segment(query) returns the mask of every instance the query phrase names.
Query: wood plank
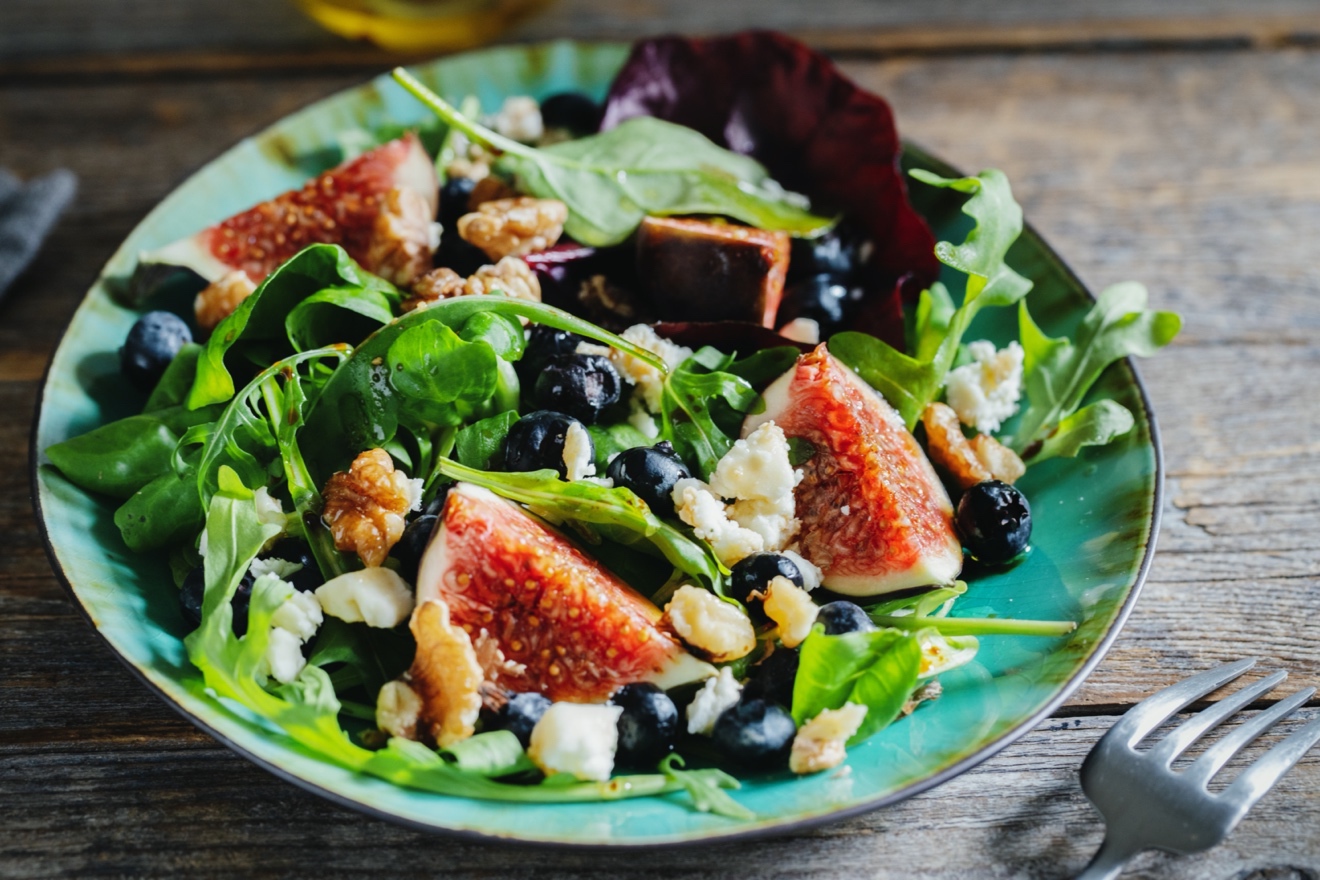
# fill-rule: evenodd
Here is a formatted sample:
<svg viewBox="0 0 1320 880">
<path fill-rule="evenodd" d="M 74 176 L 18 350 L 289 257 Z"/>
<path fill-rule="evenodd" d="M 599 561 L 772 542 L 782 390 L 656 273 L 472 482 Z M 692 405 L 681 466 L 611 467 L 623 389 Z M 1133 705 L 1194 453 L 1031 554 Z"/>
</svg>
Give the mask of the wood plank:
<svg viewBox="0 0 1320 880">
<path fill-rule="evenodd" d="M 755 843 L 709 848 L 656 850 L 645 855 L 526 850 L 457 841 L 407 830 L 344 810 L 282 782 L 208 742 L 145 734 L 141 739 L 97 743 L 92 749 L 65 742 L 15 746 L 0 742 L 0 819 L 7 831 L 0 853 L 9 876 L 165 876 L 197 873 L 255 877 L 301 875 L 332 865 L 336 875 L 475 877 L 626 876 L 638 878 L 791 877 L 1059 877 L 1077 872 L 1101 841 L 1101 820 L 1082 796 L 1075 776 L 1083 756 L 1115 718 L 1093 716 L 1045 724 L 977 769 L 897 806 L 835 825 Z M 1131 876 L 1166 878 L 1236 878 L 1271 869 L 1320 870 L 1313 794 L 1320 786 L 1320 754 L 1312 753 L 1253 810 L 1225 845 L 1189 859 L 1148 852 L 1133 863 Z M 1253 756 L 1320 710 L 1310 709 L 1249 752 Z"/>
<path fill-rule="evenodd" d="M 552 39 L 626 39 L 672 32 L 710 34 L 754 26 L 784 30 L 832 51 L 848 53 L 927 54 L 1016 51 L 1085 51 L 1158 46 L 1245 48 L 1312 44 L 1320 32 L 1320 13 L 1304 0 L 1257 0 L 1247 14 L 1232 0 L 1181 0 L 1156 4 L 1127 0 L 1097 6 L 1080 0 L 1020 0 L 991 4 L 965 0 L 940 0 L 919 4 L 879 4 L 862 0 L 826 0 L 813 4 L 668 0 L 601 5 L 591 0 L 561 0 L 507 33 L 505 39 L 517 41 Z M 373 70 L 389 66 L 391 56 L 370 46 L 343 41 L 317 28 L 286 2 L 195 0 L 189 3 L 82 0 L 10 0 L 0 7 L 0 77 L 232 72 L 236 70 L 345 69 Z"/>
</svg>

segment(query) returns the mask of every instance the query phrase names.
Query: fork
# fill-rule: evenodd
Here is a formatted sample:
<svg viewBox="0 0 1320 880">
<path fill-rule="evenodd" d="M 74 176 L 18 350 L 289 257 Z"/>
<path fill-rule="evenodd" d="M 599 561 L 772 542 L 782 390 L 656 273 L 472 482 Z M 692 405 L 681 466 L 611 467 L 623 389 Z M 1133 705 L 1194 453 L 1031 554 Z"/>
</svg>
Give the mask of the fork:
<svg viewBox="0 0 1320 880">
<path fill-rule="evenodd" d="M 1109 880 L 1118 876 L 1129 858 L 1151 847 L 1185 855 L 1204 851 L 1223 841 L 1246 813 L 1320 738 L 1320 718 L 1316 718 L 1276 745 L 1239 774 L 1227 789 L 1217 794 L 1208 791 L 1207 782 L 1238 752 L 1307 701 L 1316 690 L 1308 687 L 1282 700 L 1217 741 L 1185 769 L 1175 772 L 1170 766 L 1183 751 L 1254 700 L 1274 689 L 1288 676 L 1283 670 L 1276 672 L 1189 718 L 1143 754 L 1134 746 L 1187 705 L 1241 676 L 1258 662 L 1254 659 L 1245 659 L 1200 673 L 1154 694 L 1128 711 L 1099 741 L 1082 764 L 1080 774 L 1083 791 L 1104 817 L 1107 831 L 1102 846 L 1077 880 Z"/>
</svg>

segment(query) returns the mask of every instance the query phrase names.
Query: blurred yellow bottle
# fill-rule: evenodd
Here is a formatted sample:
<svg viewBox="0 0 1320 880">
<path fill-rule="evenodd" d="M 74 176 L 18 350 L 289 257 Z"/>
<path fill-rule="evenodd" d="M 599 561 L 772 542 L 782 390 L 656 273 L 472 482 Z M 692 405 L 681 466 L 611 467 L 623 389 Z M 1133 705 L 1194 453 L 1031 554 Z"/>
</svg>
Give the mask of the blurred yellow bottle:
<svg viewBox="0 0 1320 880">
<path fill-rule="evenodd" d="M 303 11 L 323 26 L 339 35 L 353 39 L 367 39 L 386 49 L 401 52 L 418 52 L 465 49 L 489 42 L 519 20 L 546 5 L 550 0 L 294 0 Z"/>
</svg>

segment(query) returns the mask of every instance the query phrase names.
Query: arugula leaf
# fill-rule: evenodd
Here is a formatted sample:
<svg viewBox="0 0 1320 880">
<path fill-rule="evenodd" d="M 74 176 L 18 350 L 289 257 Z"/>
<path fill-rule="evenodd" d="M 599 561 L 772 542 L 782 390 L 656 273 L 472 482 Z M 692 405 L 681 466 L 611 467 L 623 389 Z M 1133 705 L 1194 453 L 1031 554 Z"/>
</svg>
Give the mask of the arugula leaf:
<svg viewBox="0 0 1320 880">
<path fill-rule="evenodd" d="M 915 168 L 911 176 L 931 185 L 970 194 L 961 210 L 976 222 L 961 245 L 945 241 L 937 242 L 935 254 L 942 263 L 968 276 L 961 305 L 952 310 L 952 298 L 942 285 L 935 284 L 919 301 L 912 330 L 913 356 L 906 355 L 872 336 L 850 330 L 829 339 L 829 350 L 884 396 L 912 429 L 928 404 L 935 399 L 955 361 L 962 338 L 982 308 L 1017 304 L 1031 288 L 1032 282 L 1006 266 L 1006 253 L 1022 231 L 1022 211 L 1013 198 L 1006 176 L 998 170 L 988 169 L 973 177 L 949 179 Z"/>
<path fill-rule="evenodd" d="M 479 470 L 486 470 L 490 468 L 492 459 L 501 451 L 508 433 L 514 423 L 518 421 L 519 416 L 516 410 L 507 410 L 501 414 L 477 421 L 459 430 L 456 435 L 455 452 L 460 463 Z"/>
<path fill-rule="evenodd" d="M 793 689 L 792 715 L 799 726 L 826 709 L 838 709 L 848 701 L 866 706 L 867 713 L 861 726 L 849 743 L 856 743 L 888 725 L 897 717 L 917 683 L 922 654 L 918 640 L 911 634 L 892 629 L 827 636 L 818 624 L 801 646 L 799 666 Z"/>
<path fill-rule="evenodd" d="M 394 286 L 358 266 L 341 246 L 317 244 L 300 251 L 269 275 L 247 299 L 215 328 L 198 360 L 195 379 L 186 403 L 192 409 L 229 400 L 235 390 L 235 381 L 228 367 L 231 356 L 250 356 L 265 364 L 316 341 L 318 327 L 327 327 L 334 335 L 346 330 L 342 321 L 328 325 L 322 310 L 329 307 L 344 308 L 352 301 L 352 312 L 364 320 L 354 326 L 368 330 L 389 320 L 402 297 Z M 318 343 L 357 342 L 360 337 L 347 338 L 335 335 Z M 325 294 L 300 311 L 306 300 L 333 288 L 340 292 Z"/>
<path fill-rule="evenodd" d="M 528 757 L 522 745 L 515 734 L 508 730 L 496 730 L 475 735 L 449 746 L 440 753 L 459 770 L 487 777 L 498 777 L 537 770 L 536 766 Z"/>
<path fill-rule="evenodd" d="M 661 402 L 661 435 L 673 444 L 677 453 L 703 479 L 708 480 L 719 460 L 733 447 L 743 416 L 764 407 L 762 399 L 749 382 L 732 372 L 733 357 L 708 346 L 699 350 L 665 378 Z"/>
<path fill-rule="evenodd" d="M 477 470 L 451 460 L 441 460 L 437 469 L 450 479 L 467 482 L 487 488 L 501 496 L 524 504 L 535 513 L 554 524 L 570 523 L 580 532 L 599 541 L 601 535 L 627 543 L 629 538 L 648 542 L 675 568 L 701 581 L 722 595 L 724 576 L 719 563 L 704 544 L 694 541 L 653 514 L 642 500 L 626 488 L 608 488 L 594 483 L 562 481 L 554 470 L 517 473 L 498 473 Z"/>
<path fill-rule="evenodd" d="M 1024 352 L 1024 386 L 1029 404 L 1020 419 L 1010 446 L 1032 462 L 1053 455 L 1075 455 L 1082 446 L 1109 441 L 1132 426 L 1130 412 L 1125 420 L 1116 402 L 1084 414 L 1076 412 L 1089 389 L 1110 364 L 1128 355 L 1150 356 L 1174 338 L 1181 328 L 1181 317 L 1171 312 L 1146 311 L 1147 293 L 1143 285 L 1126 281 L 1103 290 L 1071 339 L 1047 337 L 1036 325 L 1024 303 L 1019 308 L 1020 337 Z M 1064 426 L 1063 422 L 1075 413 L 1079 416 Z"/>
<path fill-rule="evenodd" d="M 678 753 L 671 753 L 661 760 L 659 768 L 666 777 L 682 785 L 692 800 L 695 809 L 701 812 L 709 812 L 732 819 L 749 820 L 756 818 L 756 814 L 726 794 L 725 789 L 738 790 L 742 784 L 726 772 L 717 769 L 699 770 L 684 770 L 685 762 Z"/>
<path fill-rule="evenodd" d="M 539 197 L 560 199 L 570 209 L 564 232 L 583 244 L 600 247 L 622 243 L 648 215 L 697 214 L 726 215 L 760 228 L 785 231 L 808 238 L 826 232 L 834 221 L 811 214 L 773 182 L 757 160 L 721 148 L 695 130 L 648 116 L 631 119 L 608 131 L 538 149 L 513 141 L 474 123 L 400 67 L 393 70 L 393 78 L 447 123 L 472 139 L 503 153 L 496 167 L 503 174 L 517 178 L 519 189 Z"/>
</svg>

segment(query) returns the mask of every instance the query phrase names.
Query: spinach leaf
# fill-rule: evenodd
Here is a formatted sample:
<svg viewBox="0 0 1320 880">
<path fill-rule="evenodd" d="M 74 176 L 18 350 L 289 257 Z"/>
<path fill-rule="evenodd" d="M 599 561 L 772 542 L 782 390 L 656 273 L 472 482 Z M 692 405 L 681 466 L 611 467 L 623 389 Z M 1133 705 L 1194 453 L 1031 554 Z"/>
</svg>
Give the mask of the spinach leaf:
<svg viewBox="0 0 1320 880">
<path fill-rule="evenodd" d="M 410 424 L 424 423 L 435 426 L 455 426 L 462 424 L 470 410 L 460 407 L 463 402 L 474 406 L 494 396 L 498 384 L 497 353 L 485 342 L 467 343 L 450 327 L 441 322 L 427 322 L 407 329 L 390 345 L 386 357 L 389 370 L 389 381 L 395 391 L 407 400 L 407 407 L 402 412 Z"/>
<path fill-rule="evenodd" d="M 535 196 L 562 200 L 570 209 L 564 232 L 580 243 L 600 247 L 623 242 L 648 215 L 697 214 L 726 215 L 760 228 L 786 231 L 806 238 L 824 233 L 834 221 L 809 214 L 799 199 L 781 190 L 758 161 L 721 148 L 695 130 L 648 116 L 631 119 L 608 131 L 538 149 L 513 141 L 474 123 L 401 68 L 394 69 L 393 78 L 447 123 L 477 142 L 503 152 L 496 169 L 517 179 L 520 190 Z"/>
<path fill-rule="evenodd" d="M 203 524 L 203 510 L 197 494 L 195 474 L 190 468 L 179 474 L 168 468 L 165 472 L 135 492 L 115 511 L 114 520 L 126 545 L 135 552 L 141 553 L 181 544 L 195 539 Z"/>
<path fill-rule="evenodd" d="M 194 381 L 199 357 L 203 349 L 201 345 L 191 342 L 185 344 L 171 361 L 149 396 L 143 411 L 149 413 L 184 404 Z"/>
<path fill-rule="evenodd" d="M 1079 326 L 1073 339 L 1047 337 L 1036 325 L 1024 303 L 1019 309 L 1020 340 L 1024 350 L 1024 386 L 1029 403 L 1022 415 L 1010 446 L 1032 461 L 1050 455 L 1074 455 L 1083 445 L 1108 441 L 1131 425 L 1131 415 L 1125 420 L 1113 404 L 1071 421 L 1062 437 L 1055 433 L 1064 427 L 1062 422 L 1077 411 L 1089 389 L 1108 365 L 1128 355 L 1150 356 L 1173 339 L 1181 328 L 1181 317 L 1171 312 L 1146 311 L 1147 293 L 1143 285 L 1128 281 L 1105 289 Z M 1054 437 L 1056 441 L 1047 448 L 1042 444 Z"/>
<path fill-rule="evenodd" d="M 51 461 L 69 480 L 83 489 L 108 495 L 115 498 L 126 499 L 156 478 L 171 472 L 170 466 L 178 439 L 168 426 L 152 415 L 137 415 L 111 422 L 84 434 L 51 446 L 45 451 Z"/>
<path fill-rule="evenodd" d="M 197 373 L 186 404 L 192 409 L 228 400 L 235 392 L 235 381 L 229 370 L 234 357 L 250 357 L 264 365 L 316 341 L 316 327 L 326 325 L 323 308 L 345 308 L 348 301 L 363 300 L 351 309 L 368 330 L 388 320 L 401 298 L 395 287 L 359 267 L 341 246 L 318 244 L 305 248 L 270 274 L 252 294 L 215 328 L 197 362 Z M 332 288 L 340 291 L 317 300 L 299 313 L 298 307 L 308 299 Z M 358 342 L 358 338 L 320 338 L 319 343 Z M 332 331 L 339 332 L 345 325 L 336 323 Z"/>
<path fill-rule="evenodd" d="M 598 475 L 604 475 L 610 460 L 614 455 L 635 447 L 648 447 L 654 445 L 661 438 L 648 436 L 627 421 L 606 426 L 598 425 L 586 426 L 592 438 L 595 452 L 594 462 Z"/>
<path fill-rule="evenodd" d="M 828 636 L 818 625 L 801 646 L 799 667 L 793 688 L 792 715 L 799 726 L 826 709 L 838 709 L 848 702 L 867 706 L 867 713 L 861 726 L 849 742 L 856 743 L 885 727 L 897 717 L 917 683 L 922 657 L 919 641 L 911 634 L 891 629 Z"/>
<path fill-rule="evenodd" d="M 442 460 L 437 468 L 448 478 L 484 487 L 503 497 L 522 503 L 538 515 L 556 525 L 567 523 L 585 537 L 598 542 L 603 536 L 626 543 L 630 540 L 648 542 L 674 567 L 722 594 L 724 575 L 718 562 L 704 544 L 694 541 L 653 514 L 642 500 L 625 488 L 607 488 L 594 483 L 562 481 L 552 469 L 523 473 L 501 473 L 480 471 L 451 460 Z"/>
<path fill-rule="evenodd" d="M 366 337 L 377 328 L 393 319 L 397 300 L 380 291 L 361 287 L 328 287 L 308 296 L 290 310 L 284 321 L 286 333 L 295 350 L 302 351 L 334 342 L 354 343 Z"/>
<path fill-rule="evenodd" d="M 361 624 L 352 624 L 327 616 L 319 629 L 308 660 L 309 664 L 322 667 L 337 663 L 346 664 L 345 668 L 332 673 L 332 679 L 340 692 L 350 686 L 360 686 L 373 698 L 385 683 L 401 675 L 411 664 L 416 649 L 415 642 L 405 626 L 395 629 L 380 629 Z"/>
<path fill-rule="evenodd" d="M 518 413 L 512 409 L 495 416 L 480 420 L 459 430 L 456 435 L 455 444 L 455 453 L 460 463 L 466 466 L 480 470 L 490 469 L 492 459 L 496 458 L 501 451 L 510 428 L 519 418 Z"/>
<path fill-rule="evenodd" d="M 928 404 L 936 398 L 957 355 L 962 338 L 979 311 L 988 306 L 1009 306 L 1023 299 L 1033 283 L 1007 266 L 1005 259 L 1008 250 L 1022 231 L 1022 211 L 1013 198 L 1005 175 L 992 168 L 973 177 L 946 179 L 917 168 L 910 173 L 917 179 L 934 186 L 953 189 L 971 195 L 961 209 L 976 222 L 961 245 L 945 241 L 937 243 L 935 252 L 940 261 L 967 276 L 962 304 L 953 310 L 951 295 L 940 285 L 934 285 L 919 302 L 912 331 L 913 355 L 906 355 L 873 336 L 849 330 L 829 339 L 829 349 L 888 400 L 911 430 Z"/>
</svg>

